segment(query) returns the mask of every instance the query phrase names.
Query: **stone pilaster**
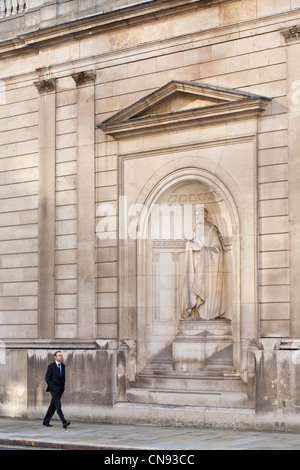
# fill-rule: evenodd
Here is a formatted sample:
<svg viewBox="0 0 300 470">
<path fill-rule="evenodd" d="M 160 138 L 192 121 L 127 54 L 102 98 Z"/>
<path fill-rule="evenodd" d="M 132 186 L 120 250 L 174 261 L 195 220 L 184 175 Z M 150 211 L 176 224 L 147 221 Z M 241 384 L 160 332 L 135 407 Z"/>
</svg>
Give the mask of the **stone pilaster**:
<svg viewBox="0 0 300 470">
<path fill-rule="evenodd" d="M 53 338 L 55 334 L 55 164 L 56 142 L 56 80 L 52 79 L 46 80 L 42 79 L 34 83 L 39 92 L 39 253 L 38 286 L 39 338 Z"/>
<path fill-rule="evenodd" d="M 95 306 L 95 172 L 94 168 L 95 140 L 95 95 L 94 90 L 95 75 L 93 71 L 76 73 L 72 75 L 77 87 L 77 107 L 78 111 L 77 148 L 77 180 L 78 200 L 77 204 L 78 212 L 77 243 L 77 266 L 78 278 L 77 291 L 78 295 L 77 308 L 77 338 L 95 338 L 96 311 Z"/>
<path fill-rule="evenodd" d="M 288 106 L 287 110 L 288 120 L 288 149 L 289 153 L 288 168 L 288 180 L 289 184 L 288 188 L 289 206 L 289 246 L 290 260 L 289 258 L 290 270 L 289 281 L 292 294 L 290 298 L 290 337 L 299 337 L 300 333 L 300 320 L 299 316 L 300 294 L 299 287 L 300 265 L 300 207 L 299 203 L 300 193 L 299 183 L 300 173 L 299 148 L 300 144 L 300 126 L 299 122 L 300 114 L 300 66 L 297 58 L 300 53 L 300 25 L 296 25 L 286 30 L 282 31 L 287 44 L 287 72 L 288 94 Z"/>
</svg>

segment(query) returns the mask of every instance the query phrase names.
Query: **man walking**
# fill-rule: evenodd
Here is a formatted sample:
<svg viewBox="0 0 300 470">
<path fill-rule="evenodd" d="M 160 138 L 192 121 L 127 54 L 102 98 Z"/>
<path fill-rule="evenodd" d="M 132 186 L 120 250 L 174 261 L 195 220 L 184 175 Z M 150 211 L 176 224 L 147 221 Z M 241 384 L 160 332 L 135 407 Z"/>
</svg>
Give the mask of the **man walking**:
<svg viewBox="0 0 300 470">
<path fill-rule="evenodd" d="M 55 412 L 56 411 L 62 422 L 65 429 L 70 425 L 70 421 L 66 420 L 63 414 L 61 406 L 61 398 L 63 394 L 65 386 L 65 366 L 62 362 L 62 355 L 61 351 L 56 351 L 54 355 L 55 361 L 48 365 L 47 371 L 45 377 L 47 385 L 47 392 L 50 392 L 52 397 L 51 402 L 43 421 L 44 426 L 51 427 L 50 421 Z"/>
</svg>

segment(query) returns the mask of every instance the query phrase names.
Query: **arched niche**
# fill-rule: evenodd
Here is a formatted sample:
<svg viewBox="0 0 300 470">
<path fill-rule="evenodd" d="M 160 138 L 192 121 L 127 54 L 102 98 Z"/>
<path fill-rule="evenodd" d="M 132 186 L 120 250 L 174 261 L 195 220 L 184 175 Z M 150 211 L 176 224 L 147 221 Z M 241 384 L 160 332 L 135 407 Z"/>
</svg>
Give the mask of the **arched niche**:
<svg viewBox="0 0 300 470">
<path fill-rule="evenodd" d="M 208 220 L 218 228 L 221 235 L 224 252 L 224 266 L 226 309 L 226 316 L 231 322 L 233 341 L 233 360 L 235 369 L 238 370 L 240 359 L 240 294 L 239 290 L 240 244 L 239 216 L 232 195 L 224 184 L 214 175 L 207 171 L 195 168 L 185 168 L 171 173 L 158 182 L 145 200 L 139 223 L 140 236 L 137 241 L 137 373 L 155 363 L 155 358 L 159 358 L 160 364 L 170 361 L 172 344 L 176 336 L 181 318 L 180 301 L 185 265 L 186 240 L 190 237 L 195 223 L 195 211 L 197 204 L 207 208 L 209 213 Z"/>
</svg>

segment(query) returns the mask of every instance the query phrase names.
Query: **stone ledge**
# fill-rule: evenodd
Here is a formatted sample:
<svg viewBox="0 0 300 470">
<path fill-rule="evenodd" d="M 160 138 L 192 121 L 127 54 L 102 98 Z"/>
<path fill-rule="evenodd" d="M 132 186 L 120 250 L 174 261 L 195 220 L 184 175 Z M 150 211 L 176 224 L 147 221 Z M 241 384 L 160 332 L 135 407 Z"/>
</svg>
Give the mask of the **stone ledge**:
<svg viewBox="0 0 300 470">
<path fill-rule="evenodd" d="M 249 409 L 248 396 L 246 392 L 229 391 L 203 390 L 196 391 L 157 389 L 135 388 L 129 388 L 126 392 L 127 399 L 129 403 L 165 405 L 184 406 L 202 406 L 209 407 L 213 406 L 217 408 L 230 408 Z"/>
<path fill-rule="evenodd" d="M 281 339 L 280 342 L 279 349 L 282 350 L 299 350 L 300 348 L 300 339 L 298 338 L 291 338 L 289 339 Z"/>
<path fill-rule="evenodd" d="M 261 338 L 259 341 L 259 349 L 266 350 L 299 350 L 300 348 L 300 338 Z"/>
<path fill-rule="evenodd" d="M 3 339 L 2 343 L 6 349 L 23 349 L 27 350 L 31 349 L 68 349 L 72 350 L 77 349 L 97 349 L 97 344 L 96 340 L 62 339 L 36 339 L 32 340 L 28 339 Z"/>
</svg>

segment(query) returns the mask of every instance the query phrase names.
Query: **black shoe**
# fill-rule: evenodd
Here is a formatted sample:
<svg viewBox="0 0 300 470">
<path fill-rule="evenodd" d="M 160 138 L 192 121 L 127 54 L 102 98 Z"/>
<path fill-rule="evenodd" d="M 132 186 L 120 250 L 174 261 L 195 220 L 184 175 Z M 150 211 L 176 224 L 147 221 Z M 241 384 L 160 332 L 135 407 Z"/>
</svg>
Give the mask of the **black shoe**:
<svg viewBox="0 0 300 470">
<path fill-rule="evenodd" d="M 43 421 L 43 425 L 47 427 L 52 427 L 54 426 L 49 423 L 44 423 Z"/>
<path fill-rule="evenodd" d="M 65 429 L 71 424 L 70 421 L 67 421 L 63 423 L 63 428 L 65 428 Z"/>
</svg>

